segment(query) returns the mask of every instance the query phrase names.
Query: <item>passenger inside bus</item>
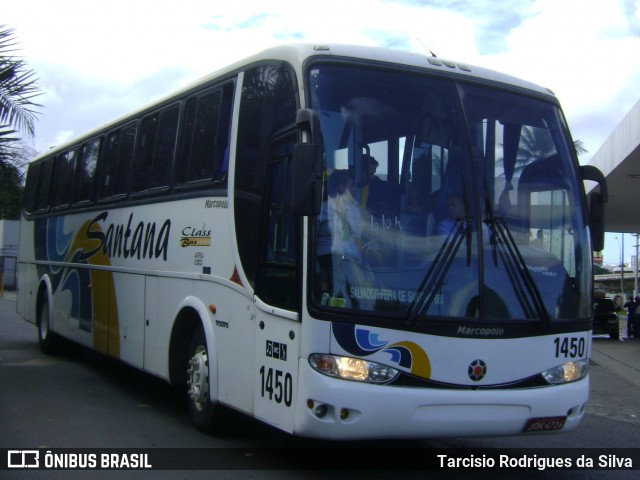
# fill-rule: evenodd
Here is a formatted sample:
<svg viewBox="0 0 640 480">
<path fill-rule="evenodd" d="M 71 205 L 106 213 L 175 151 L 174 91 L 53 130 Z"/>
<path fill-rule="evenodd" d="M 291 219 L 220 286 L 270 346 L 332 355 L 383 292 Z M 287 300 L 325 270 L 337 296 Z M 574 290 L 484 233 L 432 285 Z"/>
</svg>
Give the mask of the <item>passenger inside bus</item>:
<svg viewBox="0 0 640 480">
<path fill-rule="evenodd" d="M 331 250 L 335 257 L 350 257 L 358 263 L 360 259 L 361 229 L 359 206 L 354 196 L 354 184 L 353 179 L 347 170 L 335 170 L 329 178 L 327 207 L 329 224 L 331 230 L 332 240 Z"/>
<path fill-rule="evenodd" d="M 387 181 L 381 180 L 376 174 L 379 163 L 375 158 L 368 153 L 369 149 L 366 147 L 367 152 L 362 155 L 364 178 L 361 187 L 361 205 L 366 208 L 369 212 L 375 216 L 379 216 L 384 213 L 389 214 L 396 209 L 399 202 L 400 192 L 391 184 Z"/>
<path fill-rule="evenodd" d="M 361 263 L 361 239 L 362 233 L 360 208 L 354 196 L 354 185 L 353 178 L 348 170 L 337 169 L 332 172 L 328 180 L 328 198 L 324 203 L 318 220 L 319 238 L 316 254 L 320 272 L 320 286 L 322 302 L 331 298 L 332 306 L 345 306 L 340 301 L 345 302 L 348 293 L 345 287 L 348 278 L 352 277 L 353 269 Z"/>
<path fill-rule="evenodd" d="M 458 194 L 450 194 L 446 201 L 447 217 L 440 221 L 437 226 L 437 235 L 448 235 L 453 232 L 460 221 L 464 220 L 465 216 L 465 208 L 462 196 Z"/>
</svg>

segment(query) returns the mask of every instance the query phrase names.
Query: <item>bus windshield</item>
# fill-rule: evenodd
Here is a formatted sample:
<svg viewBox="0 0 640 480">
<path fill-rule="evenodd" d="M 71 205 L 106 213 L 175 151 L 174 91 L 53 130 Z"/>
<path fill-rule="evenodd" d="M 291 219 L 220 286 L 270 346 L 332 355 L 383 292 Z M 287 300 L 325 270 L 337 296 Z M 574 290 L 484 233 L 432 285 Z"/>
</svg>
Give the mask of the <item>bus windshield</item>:
<svg viewBox="0 0 640 480">
<path fill-rule="evenodd" d="M 315 64 L 308 73 L 311 107 L 319 113 L 325 158 L 323 207 L 313 226 L 312 299 L 317 308 L 357 314 L 357 322 L 363 322 L 365 312 L 384 320 L 402 319 L 408 326 L 455 318 L 513 322 L 533 321 L 548 324 L 588 318 L 591 312 L 588 294 L 591 270 L 590 249 L 572 148 L 561 111 L 554 102 L 484 85 L 455 82 L 445 77 L 435 78 L 408 71 L 385 70 L 346 65 Z"/>
</svg>

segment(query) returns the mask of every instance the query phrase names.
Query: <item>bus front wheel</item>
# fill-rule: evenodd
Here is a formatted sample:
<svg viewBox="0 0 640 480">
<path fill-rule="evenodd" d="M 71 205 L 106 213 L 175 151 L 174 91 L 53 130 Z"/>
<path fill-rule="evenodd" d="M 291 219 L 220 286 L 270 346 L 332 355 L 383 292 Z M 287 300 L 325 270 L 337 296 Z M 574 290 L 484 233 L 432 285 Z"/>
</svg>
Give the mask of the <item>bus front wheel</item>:
<svg viewBox="0 0 640 480">
<path fill-rule="evenodd" d="M 222 421 L 220 417 L 220 406 L 214 400 L 212 403 L 209 393 L 212 379 L 210 368 L 209 353 L 207 348 L 206 339 L 202 325 L 193 334 L 190 344 L 187 368 L 187 392 L 190 415 L 197 429 L 202 432 L 213 433 L 220 431 Z"/>
</svg>

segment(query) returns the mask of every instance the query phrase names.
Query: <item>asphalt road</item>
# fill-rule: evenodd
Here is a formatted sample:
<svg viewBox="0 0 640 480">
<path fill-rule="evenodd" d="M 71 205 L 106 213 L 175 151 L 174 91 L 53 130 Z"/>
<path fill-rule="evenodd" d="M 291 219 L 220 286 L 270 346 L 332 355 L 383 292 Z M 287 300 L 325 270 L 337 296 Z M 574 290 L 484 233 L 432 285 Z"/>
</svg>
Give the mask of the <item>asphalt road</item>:
<svg viewBox="0 0 640 480">
<path fill-rule="evenodd" d="M 97 448 L 199 448 L 251 452 L 263 448 L 278 448 L 278 460 L 293 458 L 301 452 L 328 455 L 336 445 L 292 437 L 232 411 L 234 430 L 224 437 L 214 437 L 199 433 L 191 426 L 184 400 L 162 381 L 81 348 L 71 348 L 60 356 L 45 356 L 38 349 L 35 327 L 21 320 L 15 313 L 15 298 L 10 293 L 0 300 L 0 448 Z M 328 471 L 253 470 L 249 461 L 246 470 L 122 472 L 106 471 L 0 471 L 0 478 L 20 479 L 115 478 L 209 478 L 367 478 L 428 478 L 432 471 L 403 470 L 400 464 L 392 473 L 385 458 L 392 449 L 438 448 L 487 449 L 515 449 L 576 448 L 580 449 L 633 448 L 640 446 L 640 369 L 640 340 L 614 342 L 604 337 L 594 339 L 591 375 L 592 391 L 585 419 L 576 431 L 561 435 L 478 438 L 453 438 L 424 441 L 346 442 L 338 445 L 341 449 L 352 448 L 355 455 L 370 451 L 371 469 Z M 511 471 L 473 470 L 473 478 L 495 478 L 503 474 L 505 478 L 615 479 L 640 478 L 640 470 L 582 470 Z M 437 471 L 437 478 L 469 478 L 469 470 Z"/>
</svg>

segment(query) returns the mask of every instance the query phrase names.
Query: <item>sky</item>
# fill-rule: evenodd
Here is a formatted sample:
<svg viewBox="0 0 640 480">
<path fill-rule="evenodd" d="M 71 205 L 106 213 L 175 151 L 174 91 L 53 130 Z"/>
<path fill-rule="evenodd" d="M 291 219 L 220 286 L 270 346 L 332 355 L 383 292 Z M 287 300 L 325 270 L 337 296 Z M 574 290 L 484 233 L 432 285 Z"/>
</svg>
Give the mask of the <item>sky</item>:
<svg viewBox="0 0 640 480">
<path fill-rule="evenodd" d="M 37 99 L 42 106 L 31 147 L 40 153 L 147 103 L 225 65 L 274 45 L 294 42 L 317 43 L 345 43 L 393 48 L 427 55 L 433 52 L 440 57 L 496 70 L 551 88 L 560 99 L 574 139 L 582 141 L 588 152 L 579 159 L 586 164 L 640 97 L 640 0 L 513 0 L 507 3 L 490 0 L 278 0 L 232 0 L 23 0 L 3 4 L 0 25 L 15 29 L 20 55 L 36 74 L 44 94 Z M 620 249 L 614 236 L 608 235 L 605 263 L 619 263 Z M 629 234 L 625 238 L 625 261 L 636 243 Z"/>
</svg>

